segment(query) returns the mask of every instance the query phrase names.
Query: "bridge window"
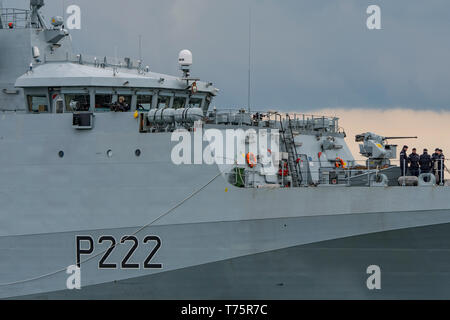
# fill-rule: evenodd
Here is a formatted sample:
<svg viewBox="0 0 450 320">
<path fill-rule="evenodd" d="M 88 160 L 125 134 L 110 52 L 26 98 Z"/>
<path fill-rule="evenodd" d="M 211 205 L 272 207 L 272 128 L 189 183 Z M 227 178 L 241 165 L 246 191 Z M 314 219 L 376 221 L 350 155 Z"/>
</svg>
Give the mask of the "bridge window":
<svg viewBox="0 0 450 320">
<path fill-rule="evenodd" d="M 170 100 L 170 96 L 158 96 L 158 103 L 157 105 L 158 109 L 164 108 L 168 108 L 169 106 Z"/>
<path fill-rule="evenodd" d="M 118 94 L 117 96 L 117 100 L 115 103 L 115 110 L 117 111 L 126 112 L 131 111 L 132 105 L 132 95 L 122 94 Z"/>
<path fill-rule="evenodd" d="M 184 97 L 174 97 L 173 106 L 174 109 L 177 109 L 184 108 L 186 103 L 186 98 Z"/>
<path fill-rule="evenodd" d="M 90 107 L 90 95 L 88 94 L 65 94 L 65 100 L 66 112 L 83 111 L 89 111 Z"/>
<path fill-rule="evenodd" d="M 208 95 L 207 97 L 206 95 L 204 108 L 207 110 L 209 109 L 209 105 L 210 105 L 212 99 L 211 96 Z"/>
<path fill-rule="evenodd" d="M 132 95 L 120 94 L 117 95 L 118 102 L 123 96 L 123 102 L 127 104 L 127 105 L 131 107 L 132 101 Z"/>
<path fill-rule="evenodd" d="M 192 108 L 201 108 L 203 99 L 201 98 L 190 98 L 189 103 L 189 107 Z"/>
<path fill-rule="evenodd" d="M 103 94 L 99 95 L 96 95 L 95 98 L 95 112 L 107 112 L 111 110 L 111 106 L 113 106 L 113 95 L 111 94 Z"/>
<path fill-rule="evenodd" d="M 152 100 L 153 96 L 151 95 L 137 95 L 137 110 L 143 110 L 147 111 L 151 109 L 152 105 Z"/>
<path fill-rule="evenodd" d="M 37 113 L 48 113 L 49 111 L 49 105 L 48 100 L 46 95 L 35 95 L 31 96 L 28 96 L 28 107 L 30 112 Z"/>
</svg>

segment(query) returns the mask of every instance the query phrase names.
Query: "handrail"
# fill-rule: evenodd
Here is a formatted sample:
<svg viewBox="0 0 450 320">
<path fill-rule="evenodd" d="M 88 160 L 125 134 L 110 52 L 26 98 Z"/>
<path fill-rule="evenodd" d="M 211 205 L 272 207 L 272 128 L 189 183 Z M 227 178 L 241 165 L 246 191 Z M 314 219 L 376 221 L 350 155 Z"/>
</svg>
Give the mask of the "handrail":
<svg viewBox="0 0 450 320">
<path fill-rule="evenodd" d="M 288 122 L 289 129 L 291 134 L 292 144 L 294 145 L 290 146 L 289 146 L 286 140 L 286 132 L 284 128 L 282 119 L 280 116 L 280 127 L 284 144 L 285 146 L 286 151 L 288 154 L 288 163 L 291 175 L 292 178 L 296 180 L 300 179 L 299 183 L 303 183 L 303 178 L 300 170 L 299 169 L 299 165 L 297 162 L 298 156 L 296 150 L 294 138 L 292 131 L 292 129 L 290 126 L 290 122 Z M 290 150 L 294 150 L 292 152 L 295 157 L 295 159 L 289 159 Z M 297 177 L 293 177 L 293 173 L 297 173 Z M 294 185 L 294 187 L 299 187 L 296 185 Z M 284 168 L 280 169 L 284 171 Z M 278 113 L 276 116 L 279 115 Z"/>
<path fill-rule="evenodd" d="M 281 113 L 273 111 L 253 111 L 249 113 L 248 111 L 242 108 L 228 109 L 230 108 L 222 108 L 220 109 L 211 109 L 207 112 L 217 115 L 223 115 L 225 114 L 230 115 L 234 113 L 241 113 L 249 116 L 253 119 L 253 123 L 264 121 L 271 123 L 273 121 L 274 124 L 278 122 L 283 123 L 283 126 L 289 126 L 291 130 L 324 130 L 330 132 L 341 134 L 343 133 L 339 129 L 338 123 L 339 117 L 320 116 L 297 113 Z"/>
<path fill-rule="evenodd" d="M 29 28 L 31 19 L 30 10 L 23 9 L 9 8 L 3 8 L 0 12 L 1 19 L 0 20 L 4 29 L 9 29 L 8 23 L 12 23 L 14 29 L 18 29 Z"/>
<path fill-rule="evenodd" d="M 323 120 L 321 119 L 330 120 L 339 120 L 339 118 L 334 116 L 329 116 L 319 115 L 321 116 L 311 114 L 294 112 L 281 112 L 270 110 L 253 110 L 249 113 L 245 108 L 234 107 L 236 108 L 218 108 L 214 111 L 218 113 L 223 112 L 237 112 L 241 111 L 245 113 L 253 115 L 258 113 L 259 114 L 266 115 L 266 117 L 272 117 L 270 116 L 279 117 L 282 119 L 287 120 L 290 118 L 294 117 L 293 121 L 308 120 Z M 212 111 L 214 110 L 209 110 Z"/>
<path fill-rule="evenodd" d="M 130 69 L 139 70 L 143 72 L 151 72 L 149 67 L 147 71 L 147 66 L 145 66 L 141 60 L 132 59 L 128 57 L 120 57 L 98 56 L 89 55 L 85 54 L 69 53 L 64 58 L 56 57 L 52 55 L 45 55 L 44 59 L 46 63 L 47 62 L 69 62 L 76 63 L 84 65 L 89 65 L 94 66 L 100 68 L 108 68 Z"/>
<path fill-rule="evenodd" d="M 291 123 L 291 119 L 290 117 L 288 118 L 289 128 L 293 145 L 293 148 L 295 157 L 294 161 L 295 161 L 294 165 L 296 166 L 297 172 L 300 178 L 300 182 L 303 183 L 303 177 L 300 166 L 299 165 L 299 159 L 296 146 L 295 145 L 294 135 L 293 135 Z"/>
</svg>

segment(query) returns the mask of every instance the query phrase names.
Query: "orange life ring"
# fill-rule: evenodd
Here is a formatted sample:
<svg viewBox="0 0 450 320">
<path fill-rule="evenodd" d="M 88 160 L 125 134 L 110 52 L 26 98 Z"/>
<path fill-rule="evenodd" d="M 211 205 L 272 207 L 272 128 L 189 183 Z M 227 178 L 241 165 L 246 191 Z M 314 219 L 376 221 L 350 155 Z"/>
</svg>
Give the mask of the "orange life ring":
<svg viewBox="0 0 450 320">
<path fill-rule="evenodd" d="M 257 162 L 256 156 L 253 153 L 249 152 L 246 157 L 247 163 L 251 169 L 252 168 L 255 166 L 256 166 Z"/>
<path fill-rule="evenodd" d="M 337 156 L 335 164 L 336 168 L 345 168 L 345 163 L 343 159 L 338 157 Z"/>
</svg>

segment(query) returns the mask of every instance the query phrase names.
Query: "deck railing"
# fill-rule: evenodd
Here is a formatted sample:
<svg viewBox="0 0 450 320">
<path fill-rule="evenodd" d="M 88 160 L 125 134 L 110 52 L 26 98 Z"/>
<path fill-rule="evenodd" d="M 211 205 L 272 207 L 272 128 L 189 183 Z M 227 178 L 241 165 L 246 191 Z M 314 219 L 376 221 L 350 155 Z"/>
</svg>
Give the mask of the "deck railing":
<svg viewBox="0 0 450 320">
<path fill-rule="evenodd" d="M 94 66 L 100 68 L 117 68 L 117 72 L 120 72 L 120 70 L 131 69 L 139 70 L 143 72 L 150 72 L 150 68 L 148 66 L 144 65 L 143 61 L 138 60 L 124 57 L 96 56 L 83 54 L 71 53 L 67 53 L 65 57 L 56 57 L 53 55 L 44 55 L 44 62 L 68 62 L 86 65 Z"/>
<path fill-rule="evenodd" d="M 276 124 L 281 121 L 287 125 L 290 121 L 290 127 L 294 130 L 306 130 L 329 129 L 333 132 L 343 133 L 343 129 L 338 126 L 339 118 L 330 116 L 322 116 L 303 113 L 268 111 L 259 111 L 253 110 L 250 112 L 244 109 L 234 108 L 222 108 L 214 110 L 210 110 L 209 113 L 214 113 L 217 115 L 228 115 L 229 119 L 237 114 L 249 115 L 252 120 L 263 121 L 268 121 Z"/>
<path fill-rule="evenodd" d="M 12 23 L 12 28 L 21 29 L 30 27 L 30 10 L 19 9 L 11 8 L 4 8 L 0 9 L 1 21 L 1 26 L 5 29 L 9 29 Z"/>
</svg>

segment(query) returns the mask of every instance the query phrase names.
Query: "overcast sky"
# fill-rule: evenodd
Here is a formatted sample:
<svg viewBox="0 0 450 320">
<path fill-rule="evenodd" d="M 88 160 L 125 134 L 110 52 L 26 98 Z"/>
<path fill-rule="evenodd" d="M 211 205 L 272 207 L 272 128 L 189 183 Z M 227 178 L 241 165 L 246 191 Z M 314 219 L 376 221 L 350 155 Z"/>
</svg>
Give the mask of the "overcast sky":
<svg viewBox="0 0 450 320">
<path fill-rule="evenodd" d="M 44 11 L 46 18 L 59 14 L 70 4 L 78 4 L 82 10 L 82 30 L 71 32 L 76 50 L 86 54 L 114 56 L 114 46 L 118 47 L 119 56 L 138 57 L 138 34 L 143 36 L 143 58 L 153 71 L 178 75 L 177 56 L 180 49 L 189 48 L 194 54 L 193 75 L 212 82 L 221 90 L 214 104 L 221 107 L 245 106 L 247 101 L 248 43 L 248 18 L 250 6 L 252 10 L 253 49 L 252 54 L 252 104 L 254 108 L 267 109 L 279 108 L 292 111 L 315 110 L 325 108 L 406 108 L 430 110 L 450 110 L 450 0 L 388 0 L 329 0 L 128 0 L 45 0 L 47 6 Z M 366 9 L 371 3 L 381 6 L 382 30 L 368 30 Z M 27 0 L 3 0 L 5 7 L 25 5 Z"/>
</svg>

